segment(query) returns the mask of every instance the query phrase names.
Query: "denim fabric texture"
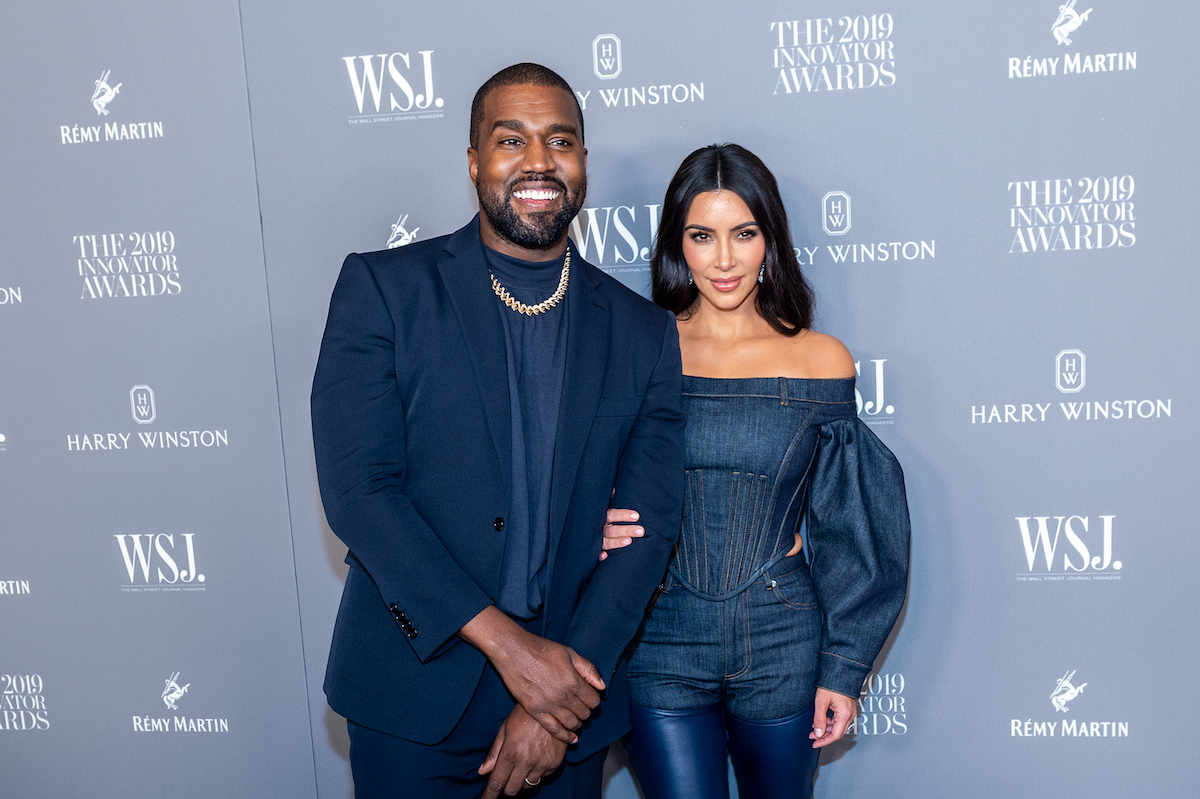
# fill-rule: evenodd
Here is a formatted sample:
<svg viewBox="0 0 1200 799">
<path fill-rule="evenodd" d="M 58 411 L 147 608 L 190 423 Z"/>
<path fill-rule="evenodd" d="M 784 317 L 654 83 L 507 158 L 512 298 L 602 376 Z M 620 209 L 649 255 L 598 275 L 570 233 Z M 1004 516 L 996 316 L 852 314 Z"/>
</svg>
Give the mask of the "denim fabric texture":
<svg viewBox="0 0 1200 799">
<path fill-rule="evenodd" d="M 684 376 L 687 482 L 681 536 L 660 593 L 636 641 L 629 668 L 633 701 L 648 708 L 685 711 L 719 703 L 748 720 L 779 719 L 811 705 L 816 685 L 855 697 L 900 612 L 906 590 L 910 531 L 902 470 L 888 449 L 856 416 L 853 379 L 820 380 L 784 378 L 718 379 Z M 805 536 L 805 550 L 791 557 L 785 557 L 798 531 Z"/>
</svg>

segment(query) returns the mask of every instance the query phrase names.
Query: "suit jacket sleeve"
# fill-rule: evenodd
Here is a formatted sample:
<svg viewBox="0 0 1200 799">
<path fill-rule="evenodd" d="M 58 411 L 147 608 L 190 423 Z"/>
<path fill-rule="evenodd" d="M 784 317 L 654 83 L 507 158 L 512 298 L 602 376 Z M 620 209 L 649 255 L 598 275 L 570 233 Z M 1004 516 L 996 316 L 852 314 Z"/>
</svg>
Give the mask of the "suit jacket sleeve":
<svg viewBox="0 0 1200 799">
<path fill-rule="evenodd" d="M 311 398 L 315 456 L 322 500 L 330 526 L 377 585 L 382 602 L 388 606 L 418 657 L 424 662 L 441 653 L 444 644 L 452 643 L 458 630 L 492 602 L 482 588 L 464 571 L 405 494 L 405 410 L 397 377 L 397 363 L 396 324 L 374 275 L 362 255 L 347 257 L 332 296 Z"/>
<path fill-rule="evenodd" d="M 612 507 L 637 509 L 646 535 L 631 546 L 609 552 L 609 557 L 598 565 L 577 607 L 565 642 L 595 665 L 607 681 L 614 672 L 622 654 L 637 631 L 654 590 L 663 578 L 669 558 L 680 532 L 684 467 L 683 437 L 685 421 L 681 403 L 682 371 L 677 331 L 673 316 L 667 316 L 659 358 L 654 368 L 628 441 L 618 463 Z"/>
</svg>

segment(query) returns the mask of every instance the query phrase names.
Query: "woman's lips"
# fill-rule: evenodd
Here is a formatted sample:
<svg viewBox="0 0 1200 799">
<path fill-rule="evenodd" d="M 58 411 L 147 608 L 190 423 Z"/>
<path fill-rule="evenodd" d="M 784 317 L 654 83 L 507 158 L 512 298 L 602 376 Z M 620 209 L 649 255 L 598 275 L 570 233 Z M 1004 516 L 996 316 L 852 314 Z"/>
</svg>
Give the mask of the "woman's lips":
<svg viewBox="0 0 1200 799">
<path fill-rule="evenodd" d="M 719 291 L 724 292 L 730 292 L 736 289 L 742 280 L 742 277 L 738 276 L 734 277 L 717 279 L 710 279 L 711 284 Z"/>
</svg>

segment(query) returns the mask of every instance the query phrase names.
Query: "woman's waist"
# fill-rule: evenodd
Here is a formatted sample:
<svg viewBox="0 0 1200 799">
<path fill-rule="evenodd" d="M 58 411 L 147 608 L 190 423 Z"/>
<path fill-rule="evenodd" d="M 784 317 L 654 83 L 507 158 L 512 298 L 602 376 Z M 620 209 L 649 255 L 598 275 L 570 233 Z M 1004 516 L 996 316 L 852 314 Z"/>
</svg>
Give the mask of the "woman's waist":
<svg viewBox="0 0 1200 799">
<path fill-rule="evenodd" d="M 787 550 L 781 550 L 730 582 L 726 585 L 715 585 L 692 570 L 680 559 L 678 549 L 668 567 L 667 581 L 679 584 L 690 593 L 703 600 L 718 602 L 731 599 L 759 584 L 774 588 L 774 581 L 797 572 L 803 572 L 806 580 L 811 580 L 808 576 L 808 566 L 803 550 L 789 555 Z"/>
</svg>

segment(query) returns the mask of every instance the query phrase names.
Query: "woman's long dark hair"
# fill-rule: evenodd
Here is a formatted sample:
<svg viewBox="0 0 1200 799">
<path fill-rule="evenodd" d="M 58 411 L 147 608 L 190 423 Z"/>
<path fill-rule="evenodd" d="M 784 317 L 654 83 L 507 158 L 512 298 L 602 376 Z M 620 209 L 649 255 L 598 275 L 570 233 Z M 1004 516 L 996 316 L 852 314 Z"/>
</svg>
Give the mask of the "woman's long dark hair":
<svg viewBox="0 0 1200 799">
<path fill-rule="evenodd" d="M 685 158 L 668 186 L 650 267 L 652 300 L 660 306 L 684 317 L 697 300 L 699 291 L 689 280 L 689 272 L 682 250 L 685 223 L 690 206 L 698 194 L 720 190 L 732 191 L 745 202 L 762 234 L 766 245 L 764 278 L 756 295 L 756 309 L 774 329 L 786 335 L 793 335 L 812 325 L 814 306 L 813 292 L 802 272 L 793 249 L 787 216 L 775 178 L 759 158 L 738 144 L 713 144 L 697 150 Z"/>
</svg>

